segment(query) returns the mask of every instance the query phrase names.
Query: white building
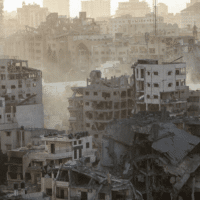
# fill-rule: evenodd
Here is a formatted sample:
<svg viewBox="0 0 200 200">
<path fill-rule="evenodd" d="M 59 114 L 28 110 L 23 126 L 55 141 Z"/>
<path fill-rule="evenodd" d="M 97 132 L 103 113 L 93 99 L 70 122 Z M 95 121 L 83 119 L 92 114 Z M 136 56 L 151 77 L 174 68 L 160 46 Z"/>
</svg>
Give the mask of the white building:
<svg viewBox="0 0 200 200">
<path fill-rule="evenodd" d="M 190 88 L 186 86 L 186 63 L 164 63 L 159 65 L 156 60 L 138 60 L 138 64 L 133 67 L 135 78 L 135 86 L 137 103 L 137 107 L 136 112 L 141 111 L 153 111 L 160 110 L 164 107 L 166 107 L 168 111 L 172 112 L 178 110 L 185 109 L 187 104 L 187 92 Z"/>
</svg>

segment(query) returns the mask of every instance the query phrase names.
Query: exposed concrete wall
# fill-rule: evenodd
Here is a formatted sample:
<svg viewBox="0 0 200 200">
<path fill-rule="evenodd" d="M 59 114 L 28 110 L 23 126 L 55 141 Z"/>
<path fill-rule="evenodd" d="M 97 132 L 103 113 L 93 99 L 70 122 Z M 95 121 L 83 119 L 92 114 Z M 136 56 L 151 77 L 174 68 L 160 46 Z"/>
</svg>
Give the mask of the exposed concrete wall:
<svg viewBox="0 0 200 200">
<path fill-rule="evenodd" d="M 16 109 L 16 119 L 18 123 L 19 127 L 24 126 L 26 128 L 43 128 L 44 126 L 44 120 L 43 105 L 41 104 L 37 104 L 33 105 L 25 105 L 17 106 Z"/>
</svg>

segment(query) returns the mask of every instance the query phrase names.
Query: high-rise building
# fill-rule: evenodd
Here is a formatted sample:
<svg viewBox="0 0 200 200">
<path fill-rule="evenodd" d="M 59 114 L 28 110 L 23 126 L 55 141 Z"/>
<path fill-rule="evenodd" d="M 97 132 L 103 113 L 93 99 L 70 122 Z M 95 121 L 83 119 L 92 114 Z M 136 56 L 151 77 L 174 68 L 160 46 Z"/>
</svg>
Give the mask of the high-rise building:
<svg viewBox="0 0 200 200">
<path fill-rule="evenodd" d="M 57 15 L 61 15 L 69 17 L 70 15 L 69 6 L 70 8 L 69 4 L 69 0 L 43 0 L 43 7 L 47 7 L 49 11 L 50 12 L 52 13 L 55 12 L 59 14 Z"/>
<path fill-rule="evenodd" d="M 158 5 L 157 3 L 157 14 L 163 16 L 168 14 L 168 6 L 167 5 L 163 3 L 159 3 Z"/>
<path fill-rule="evenodd" d="M 199 2 L 200 2 L 200 0 L 191 0 L 189 1 L 191 2 L 186 4 L 187 7 L 191 6 L 196 3 Z"/>
<path fill-rule="evenodd" d="M 45 21 L 48 14 L 48 9 L 46 8 L 41 8 L 40 5 L 35 4 L 31 5 L 32 4 L 27 5 L 23 4 L 22 7 L 17 9 L 17 14 L 18 20 L 20 25 L 25 25 L 36 28 L 40 25 L 40 23 Z"/>
<path fill-rule="evenodd" d="M 90 0 L 88 1 L 82 1 L 81 3 L 82 11 L 87 13 L 87 16 L 91 18 L 95 18 L 95 19 L 99 17 L 109 17 L 110 15 L 110 0 Z"/>
<path fill-rule="evenodd" d="M 128 14 L 133 16 L 134 17 L 143 17 L 147 14 L 151 12 L 151 10 L 147 2 L 143 1 L 141 2 L 138 0 L 129 0 L 129 2 L 119 2 L 119 4 L 118 8 L 116 12 L 116 17 L 118 17 L 124 15 L 128 15 Z"/>
</svg>

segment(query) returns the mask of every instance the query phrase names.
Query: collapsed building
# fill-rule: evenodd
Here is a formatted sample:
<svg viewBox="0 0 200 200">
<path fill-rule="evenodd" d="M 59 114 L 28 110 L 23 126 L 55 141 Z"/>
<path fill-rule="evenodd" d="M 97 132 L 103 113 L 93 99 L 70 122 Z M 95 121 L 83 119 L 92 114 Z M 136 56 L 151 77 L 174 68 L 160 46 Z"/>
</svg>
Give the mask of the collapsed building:
<svg viewBox="0 0 200 200">
<path fill-rule="evenodd" d="M 133 107 L 133 94 L 131 85 L 130 84 L 132 79 L 126 76 L 117 77 L 111 77 L 111 79 L 104 78 L 106 79 L 101 78 L 101 72 L 97 70 L 90 72 L 90 79 L 87 79 L 87 87 L 76 87 L 72 88 L 74 94 L 69 100 L 69 108 L 70 116 L 69 120 L 70 124 L 71 132 L 76 132 L 84 130 L 88 131 L 90 135 L 92 135 L 96 138 L 101 138 L 101 134 L 105 129 L 107 124 L 115 118 L 120 119 L 128 118 L 131 114 Z"/>
<path fill-rule="evenodd" d="M 7 180 L 9 187 L 13 188 L 15 184 L 21 190 L 23 184 L 26 184 L 26 188 L 29 193 L 33 192 L 40 192 L 41 188 L 41 178 L 42 176 L 48 168 L 53 166 L 57 167 L 61 164 L 63 164 L 70 160 L 73 161 L 79 160 L 81 157 L 85 157 L 87 165 L 90 166 L 96 162 L 96 151 L 92 145 L 92 136 L 88 136 L 87 132 L 80 133 L 67 135 L 58 131 L 48 131 L 41 137 L 41 141 L 43 141 L 44 145 L 36 146 L 28 145 L 27 147 L 23 147 L 16 149 L 8 151 L 8 159 L 7 166 L 8 164 Z"/>
<path fill-rule="evenodd" d="M 105 167 L 109 168 L 112 172 L 125 177 L 125 178 L 132 177 L 132 182 L 135 188 L 143 194 L 143 199 L 171 199 L 175 199 L 179 196 L 183 199 L 188 199 L 192 196 L 197 198 L 199 196 L 198 187 L 198 178 L 200 162 L 199 151 L 200 146 L 199 144 L 200 140 L 199 137 L 192 135 L 182 129 L 182 130 L 176 127 L 177 121 L 160 113 L 152 113 L 144 112 L 133 115 L 133 118 L 117 121 L 113 121 L 107 128 L 107 135 L 104 135 L 103 139 L 102 156 L 101 164 Z"/>
<path fill-rule="evenodd" d="M 200 158 L 199 154 L 200 148 L 200 139 L 196 129 L 191 129 L 195 123 L 198 128 L 200 121 L 193 118 L 185 117 L 172 117 L 165 109 L 160 112 L 140 112 L 127 119 L 115 119 L 108 124 L 102 139 L 102 151 L 99 163 L 90 167 L 86 166 L 84 157 L 78 162 L 67 162 L 59 167 L 50 169 L 42 178 L 42 192 L 46 192 L 54 199 L 96 199 L 100 200 L 105 199 L 125 200 L 132 199 L 141 199 L 148 200 L 167 199 L 171 200 L 182 199 L 198 199 L 200 195 L 199 190 Z"/>
</svg>

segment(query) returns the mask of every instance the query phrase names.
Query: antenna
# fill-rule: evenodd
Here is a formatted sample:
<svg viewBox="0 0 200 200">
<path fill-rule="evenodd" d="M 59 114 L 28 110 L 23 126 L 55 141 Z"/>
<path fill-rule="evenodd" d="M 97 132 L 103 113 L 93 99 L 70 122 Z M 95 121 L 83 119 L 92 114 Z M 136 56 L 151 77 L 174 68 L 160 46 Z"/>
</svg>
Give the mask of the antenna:
<svg viewBox="0 0 200 200">
<path fill-rule="evenodd" d="M 155 0 L 154 4 L 155 8 L 155 37 L 157 34 L 156 28 L 157 30 L 156 24 L 157 26 L 156 21 L 156 17 L 157 19 L 156 15 L 157 14 L 156 11 L 157 13 L 156 9 L 157 7 L 156 6 L 156 2 L 157 4 L 156 0 Z"/>
</svg>

